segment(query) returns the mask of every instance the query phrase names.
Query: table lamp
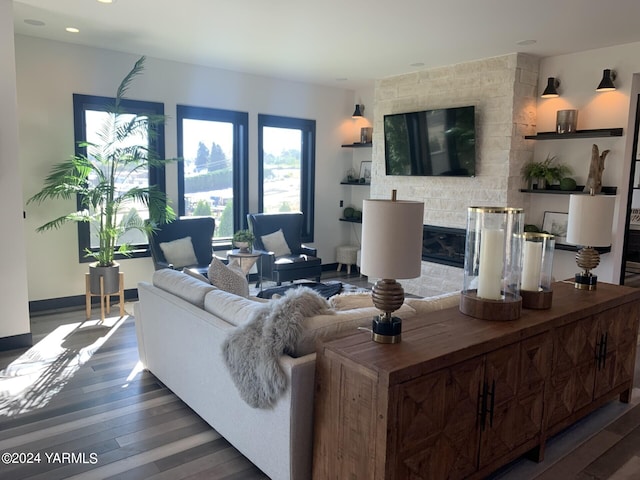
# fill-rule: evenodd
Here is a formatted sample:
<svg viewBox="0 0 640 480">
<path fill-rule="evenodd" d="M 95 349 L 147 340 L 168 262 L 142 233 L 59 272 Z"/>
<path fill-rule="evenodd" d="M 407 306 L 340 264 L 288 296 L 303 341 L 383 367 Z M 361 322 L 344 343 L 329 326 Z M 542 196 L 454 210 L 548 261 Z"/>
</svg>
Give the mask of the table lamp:
<svg viewBox="0 0 640 480">
<path fill-rule="evenodd" d="M 615 204 L 615 196 L 593 195 L 593 189 L 591 195 L 570 195 L 566 242 L 581 246 L 576 256 L 576 264 L 584 271 L 575 275 L 575 288 L 586 290 L 595 290 L 597 285 L 597 276 L 590 272 L 600 264 L 600 253 L 593 247 L 607 247 L 611 245 L 612 237 L 611 227 Z"/>
<path fill-rule="evenodd" d="M 363 200 L 361 260 L 361 271 L 369 277 L 378 279 L 372 290 L 372 299 L 375 307 L 383 312 L 372 321 L 372 339 L 379 343 L 398 343 L 401 339 L 401 319 L 392 315 L 394 311 L 400 308 L 404 301 L 404 289 L 395 279 L 406 279 L 419 277 L 421 273 L 423 218 L 424 206 L 423 202 L 396 200 L 396 190 L 392 190 L 392 200 L 376 199 Z"/>
</svg>

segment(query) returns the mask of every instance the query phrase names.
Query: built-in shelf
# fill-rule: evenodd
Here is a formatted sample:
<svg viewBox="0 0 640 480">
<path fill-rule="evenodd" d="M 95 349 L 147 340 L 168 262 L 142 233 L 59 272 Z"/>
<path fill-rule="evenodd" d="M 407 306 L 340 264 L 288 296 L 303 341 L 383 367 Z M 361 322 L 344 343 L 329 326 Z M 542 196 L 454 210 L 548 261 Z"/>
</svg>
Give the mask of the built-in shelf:
<svg viewBox="0 0 640 480">
<path fill-rule="evenodd" d="M 370 147 L 372 146 L 372 142 L 365 142 L 363 143 L 362 142 L 358 143 L 346 144 L 340 145 L 344 148 L 355 148 Z"/>
<path fill-rule="evenodd" d="M 352 182 L 346 182 L 342 181 L 344 182 L 340 182 L 340 185 L 359 186 L 369 186 L 372 184 L 368 183 Z"/>
<path fill-rule="evenodd" d="M 360 219 L 355 219 L 339 218 L 340 221 L 352 223 L 362 223 L 362 220 Z"/>
<path fill-rule="evenodd" d="M 520 192 L 528 193 L 541 194 L 559 194 L 563 195 L 576 194 L 589 194 L 583 191 L 584 187 L 583 185 L 581 186 L 577 186 L 575 190 L 560 190 L 559 186 L 552 186 L 551 188 L 543 189 L 520 189 Z M 606 195 L 616 195 L 617 191 L 617 187 L 613 186 L 603 186 L 602 189 L 601 194 Z"/>
<path fill-rule="evenodd" d="M 570 139 L 571 138 L 585 138 L 608 137 L 618 137 L 623 135 L 623 128 L 607 128 L 603 129 L 579 130 L 573 133 L 567 133 L 559 134 L 555 132 L 540 132 L 535 135 L 526 135 L 524 139 L 543 140 Z"/>
</svg>

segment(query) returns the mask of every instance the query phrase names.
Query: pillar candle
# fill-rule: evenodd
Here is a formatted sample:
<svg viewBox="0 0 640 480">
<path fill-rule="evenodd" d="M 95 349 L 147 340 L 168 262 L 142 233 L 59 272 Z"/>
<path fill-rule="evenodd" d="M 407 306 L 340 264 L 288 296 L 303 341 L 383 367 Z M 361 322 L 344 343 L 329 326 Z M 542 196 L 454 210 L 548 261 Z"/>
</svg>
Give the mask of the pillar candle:
<svg viewBox="0 0 640 480">
<path fill-rule="evenodd" d="M 492 229 L 484 228 L 481 232 L 480 254 L 477 296 L 482 298 L 496 300 L 501 300 L 501 283 L 503 266 L 504 244 L 504 230 L 500 229 Z"/>
<path fill-rule="evenodd" d="M 524 241 L 522 280 L 521 289 L 528 291 L 539 291 L 543 242 Z"/>
</svg>

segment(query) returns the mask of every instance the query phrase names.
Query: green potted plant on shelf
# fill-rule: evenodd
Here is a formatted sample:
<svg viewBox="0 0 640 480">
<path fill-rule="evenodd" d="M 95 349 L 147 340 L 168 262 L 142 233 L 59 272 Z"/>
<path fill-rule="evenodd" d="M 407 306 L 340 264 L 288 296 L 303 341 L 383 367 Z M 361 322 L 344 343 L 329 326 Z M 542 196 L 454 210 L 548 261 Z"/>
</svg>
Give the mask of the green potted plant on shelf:
<svg viewBox="0 0 640 480">
<path fill-rule="evenodd" d="M 154 133 L 154 127 L 164 123 L 165 117 L 161 115 L 133 115 L 125 113 L 121 103 L 134 78 L 143 71 L 145 59 L 143 55 L 118 86 L 114 103 L 107 111 L 105 122 L 98 131 L 99 143 L 79 142 L 79 146 L 86 149 L 86 154 L 77 154 L 53 166 L 42 189 L 27 201 L 39 204 L 51 199 L 68 199 L 78 198 L 78 209 L 48 222 L 37 228 L 39 232 L 57 229 L 70 222 L 87 222 L 93 227 L 99 243 L 97 250 L 86 249 L 86 256 L 93 257 L 97 262 L 90 264 L 91 294 L 113 293 L 119 290 L 119 264 L 114 260 L 116 253 L 130 256 L 132 249 L 128 243 L 117 244 L 121 236 L 132 230 L 138 230 L 148 234 L 152 233 L 155 225 L 168 222 L 175 218 L 175 213 L 168 203 L 166 195 L 156 185 L 134 186 L 127 182 L 136 172 L 144 171 L 153 166 L 161 166 L 174 160 L 159 159 L 144 140 Z M 149 221 L 144 222 L 135 207 L 135 203 L 144 205 L 149 211 Z M 103 280 L 104 290 L 100 291 L 100 276 Z"/>
<path fill-rule="evenodd" d="M 560 181 L 571 173 L 571 169 L 566 165 L 557 163 L 557 157 L 548 155 L 544 161 L 538 162 L 531 161 L 527 163 L 522 167 L 521 172 L 522 177 L 527 183 L 527 188 L 532 189 L 535 181 L 537 183 L 537 189 L 545 189 L 547 186 Z"/>
<path fill-rule="evenodd" d="M 248 252 L 255 238 L 254 234 L 249 230 L 244 229 L 236 231 L 233 235 L 232 240 L 235 247 L 240 249 L 240 251 L 244 253 Z"/>
</svg>

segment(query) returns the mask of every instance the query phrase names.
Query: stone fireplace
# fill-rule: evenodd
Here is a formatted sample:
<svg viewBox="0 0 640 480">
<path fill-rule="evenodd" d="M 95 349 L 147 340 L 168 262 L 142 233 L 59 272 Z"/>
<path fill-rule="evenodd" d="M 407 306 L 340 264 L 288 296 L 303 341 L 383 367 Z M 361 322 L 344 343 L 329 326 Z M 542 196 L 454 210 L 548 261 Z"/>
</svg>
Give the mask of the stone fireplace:
<svg viewBox="0 0 640 480">
<path fill-rule="evenodd" d="M 520 169 L 533 155 L 533 143 L 523 137 L 536 131 L 536 107 L 539 58 L 525 54 L 517 53 L 503 56 L 413 72 L 376 80 L 373 128 L 372 173 L 370 198 L 388 198 L 395 188 L 398 199 L 421 201 L 425 206 L 422 224 L 429 226 L 444 225 L 450 228 L 434 227 L 423 233 L 423 253 L 420 278 L 400 280 L 406 292 L 424 297 L 462 290 L 464 275 L 464 246 L 468 207 L 490 205 L 528 207 L 529 197 L 520 191 L 522 184 Z M 476 114 L 476 177 L 442 177 L 385 175 L 384 116 L 388 114 L 469 105 L 474 105 Z"/>
</svg>

